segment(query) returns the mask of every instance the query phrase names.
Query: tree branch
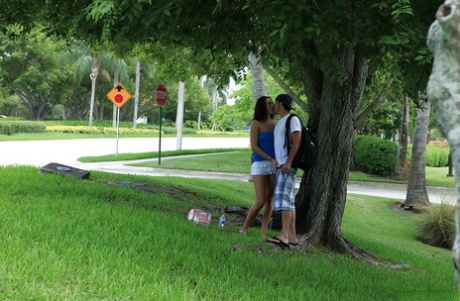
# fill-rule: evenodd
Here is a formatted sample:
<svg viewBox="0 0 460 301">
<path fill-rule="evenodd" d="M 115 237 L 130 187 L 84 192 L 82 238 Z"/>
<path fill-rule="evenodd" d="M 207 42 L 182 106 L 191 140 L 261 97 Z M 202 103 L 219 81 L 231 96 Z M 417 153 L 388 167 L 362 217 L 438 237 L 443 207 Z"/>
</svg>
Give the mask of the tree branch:
<svg viewBox="0 0 460 301">
<path fill-rule="evenodd" d="M 361 113 L 356 117 L 355 125 L 355 129 L 357 130 L 361 130 L 366 124 L 373 110 L 381 105 L 385 102 L 388 92 L 391 87 L 393 82 L 394 82 L 395 78 L 396 77 L 392 76 L 387 81 L 385 85 L 380 92 L 379 95 L 376 100 L 372 103 Z"/>
<path fill-rule="evenodd" d="M 286 93 L 290 95 L 293 99 L 296 104 L 298 104 L 305 112 L 307 109 L 307 103 L 299 98 L 295 92 L 277 75 L 275 71 L 265 64 L 264 69 Z"/>
</svg>

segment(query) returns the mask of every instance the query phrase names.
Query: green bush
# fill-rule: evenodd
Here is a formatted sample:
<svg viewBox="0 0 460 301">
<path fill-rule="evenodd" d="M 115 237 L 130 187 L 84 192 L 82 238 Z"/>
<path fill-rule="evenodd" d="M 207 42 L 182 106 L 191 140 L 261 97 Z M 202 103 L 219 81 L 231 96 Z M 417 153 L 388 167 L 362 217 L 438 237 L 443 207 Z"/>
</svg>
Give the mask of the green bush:
<svg viewBox="0 0 460 301">
<path fill-rule="evenodd" d="M 417 238 L 427 244 L 434 246 L 450 249 L 452 248 L 456 230 L 455 227 L 454 217 L 456 206 L 452 205 L 455 202 L 444 201 L 439 204 L 431 205 L 424 208 L 419 220 L 419 223 L 417 229 Z"/>
<path fill-rule="evenodd" d="M 117 133 L 117 128 L 97 126 L 90 127 L 86 126 L 65 126 L 48 126 L 46 129 L 47 132 L 70 133 L 75 134 L 103 134 L 112 135 Z M 141 129 L 123 128 L 119 128 L 118 131 L 119 134 L 158 134 L 159 131 L 154 129 Z"/>
<path fill-rule="evenodd" d="M 441 167 L 448 166 L 448 158 L 450 153 L 450 149 L 449 147 L 434 144 L 434 145 L 426 145 L 425 162 L 426 166 L 435 167 Z M 412 148 L 411 144 L 408 148 L 408 160 L 410 163 L 412 152 Z"/>
<path fill-rule="evenodd" d="M 373 136 L 356 136 L 355 140 L 353 156 L 354 164 L 355 168 L 371 174 L 386 176 L 389 176 L 394 169 L 396 163 L 398 147 L 396 143 Z"/>
<path fill-rule="evenodd" d="M 4 121 L 0 122 L 0 134 L 3 135 L 11 135 L 19 133 L 42 133 L 46 132 L 46 126 L 43 122 L 25 121 L 19 121 L 11 120 L 13 121 L 7 120 L 9 121 Z"/>
<path fill-rule="evenodd" d="M 175 135 L 176 133 L 176 128 L 174 127 L 162 127 L 163 132 L 166 134 L 171 134 Z M 188 128 L 183 128 L 182 133 L 184 134 L 193 135 L 197 133 L 196 129 Z"/>
</svg>

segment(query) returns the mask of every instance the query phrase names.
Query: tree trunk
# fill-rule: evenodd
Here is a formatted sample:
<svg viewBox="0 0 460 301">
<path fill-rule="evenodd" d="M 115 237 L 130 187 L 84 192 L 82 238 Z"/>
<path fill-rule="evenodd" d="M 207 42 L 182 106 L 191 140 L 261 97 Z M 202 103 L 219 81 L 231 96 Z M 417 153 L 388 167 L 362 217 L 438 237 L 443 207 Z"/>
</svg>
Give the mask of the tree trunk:
<svg viewBox="0 0 460 301">
<path fill-rule="evenodd" d="M 135 85 L 136 87 L 134 103 L 133 125 L 133 129 L 137 129 L 138 110 L 139 104 L 139 99 L 140 79 L 140 69 L 141 69 L 140 65 L 140 61 L 141 60 L 137 59 L 136 64 L 136 72 Z"/>
<path fill-rule="evenodd" d="M 364 57 L 349 49 L 342 48 L 336 50 L 335 56 L 344 70 L 344 76 L 342 84 L 337 81 L 337 77 L 321 74 L 305 61 L 303 72 L 304 86 L 310 101 L 310 116 L 318 116 L 313 120 L 309 120 L 308 126 L 313 129 L 318 139 L 319 154 L 317 166 L 313 170 L 304 173 L 299 191 L 296 197 L 297 213 L 297 227 L 299 234 L 303 234 L 300 240 L 303 248 L 311 244 L 325 246 L 339 252 L 353 253 L 354 256 L 358 256 L 351 245 L 346 242 L 341 233 L 341 224 L 346 201 L 348 176 L 354 138 L 354 121 L 359 101 L 364 89 L 365 78 L 367 78 L 368 62 Z"/>
<path fill-rule="evenodd" d="M 257 99 L 261 97 L 266 95 L 266 92 L 264 82 L 263 66 L 261 62 L 260 61 L 260 57 L 255 55 L 256 54 L 252 53 L 249 56 L 249 60 L 251 68 L 252 77 L 253 83 L 253 88 L 254 104 L 256 103 Z"/>
<path fill-rule="evenodd" d="M 427 44 L 434 56 L 432 71 L 427 87 L 427 94 L 429 99 L 436 108 L 437 120 L 441 130 L 448 141 L 451 151 L 455 171 L 460 171 L 460 91 L 459 87 L 460 59 L 458 48 L 460 41 L 460 21 L 458 14 L 460 9 L 457 2 L 446 1 L 443 5 L 440 6 L 436 14 L 436 20 L 431 26 L 428 33 Z M 457 197 L 457 203 L 455 216 L 456 234 L 452 251 L 457 286 L 460 290 L 460 172 L 455 172 L 455 177 Z"/>
<path fill-rule="evenodd" d="M 409 172 L 407 155 L 408 143 L 408 134 L 409 112 L 409 104 L 407 94 L 403 98 L 403 106 L 401 122 L 401 127 L 399 141 L 399 145 L 396 165 L 392 178 L 398 180 L 407 180 Z"/>
<path fill-rule="evenodd" d="M 117 126 L 117 108 L 114 103 L 113 105 L 112 103 L 112 128 L 116 128 Z M 115 70 L 114 75 L 114 82 L 113 87 L 115 87 L 119 82 L 119 74 L 118 70 Z"/>
<path fill-rule="evenodd" d="M 427 139 L 427 135 L 429 122 L 430 108 L 431 104 L 430 101 L 425 101 L 418 110 L 412 146 L 412 153 L 410 171 L 409 180 L 408 182 L 406 199 L 404 204 L 407 209 L 415 209 L 419 210 L 425 205 L 429 204 L 429 199 L 426 188 L 425 162 L 425 158 Z"/>
<path fill-rule="evenodd" d="M 93 117 L 95 98 L 96 81 L 98 74 L 98 66 L 96 62 L 98 58 L 94 58 L 94 62 L 90 76 L 92 84 L 91 87 L 91 96 L 90 105 L 89 118 L 89 122 L 88 126 L 91 127 L 92 127 L 93 121 Z"/>
</svg>

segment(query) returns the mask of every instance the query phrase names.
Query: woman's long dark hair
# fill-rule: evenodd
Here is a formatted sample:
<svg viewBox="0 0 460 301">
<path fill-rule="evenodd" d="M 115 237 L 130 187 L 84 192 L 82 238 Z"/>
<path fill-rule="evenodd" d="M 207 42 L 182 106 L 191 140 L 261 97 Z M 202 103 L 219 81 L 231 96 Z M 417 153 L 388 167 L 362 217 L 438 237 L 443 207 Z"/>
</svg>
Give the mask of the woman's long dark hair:
<svg viewBox="0 0 460 301">
<path fill-rule="evenodd" d="M 254 120 L 261 122 L 268 120 L 268 118 L 273 118 L 273 115 L 269 116 L 268 113 L 266 99 L 269 98 L 271 99 L 271 97 L 267 96 L 261 96 L 261 97 L 257 99 L 255 106 L 254 113 Z"/>
</svg>

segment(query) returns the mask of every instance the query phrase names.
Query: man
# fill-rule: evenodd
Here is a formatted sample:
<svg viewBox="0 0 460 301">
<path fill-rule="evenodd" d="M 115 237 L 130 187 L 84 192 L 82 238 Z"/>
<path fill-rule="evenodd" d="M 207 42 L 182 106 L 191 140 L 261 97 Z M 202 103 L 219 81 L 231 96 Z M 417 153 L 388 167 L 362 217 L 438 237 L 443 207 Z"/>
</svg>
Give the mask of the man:
<svg viewBox="0 0 460 301">
<path fill-rule="evenodd" d="M 290 245 L 298 245 L 298 240 L 296 235 L 295 222 L 295 184 L 297 168 L 291 168 L 292 162 L 300 146 L 301 140 L 301 125 L 300 120 L 296 117 L 291 118 L 290 123 L 290 133 L 287 134 L 289 138 L 286 144 L 286 122 L 292 109 L 292 98 L 286 94 L 281 94 L 276 97 L 275 102 L 274 112 L 280 116 L 280 120 L 276 124 L 274 130 L 274 138 L 275 154 L 278 165 L 278 169 L 276 175 L 276 179 L 274 199 L 274 212 L 281 212 L 282 226 L 280 235 L 267 240 L 268 242 L 279 245 L 283 248 L 290 248 Z M 290 144 L 290 151 L 287 150 Z"/>
</svg>

